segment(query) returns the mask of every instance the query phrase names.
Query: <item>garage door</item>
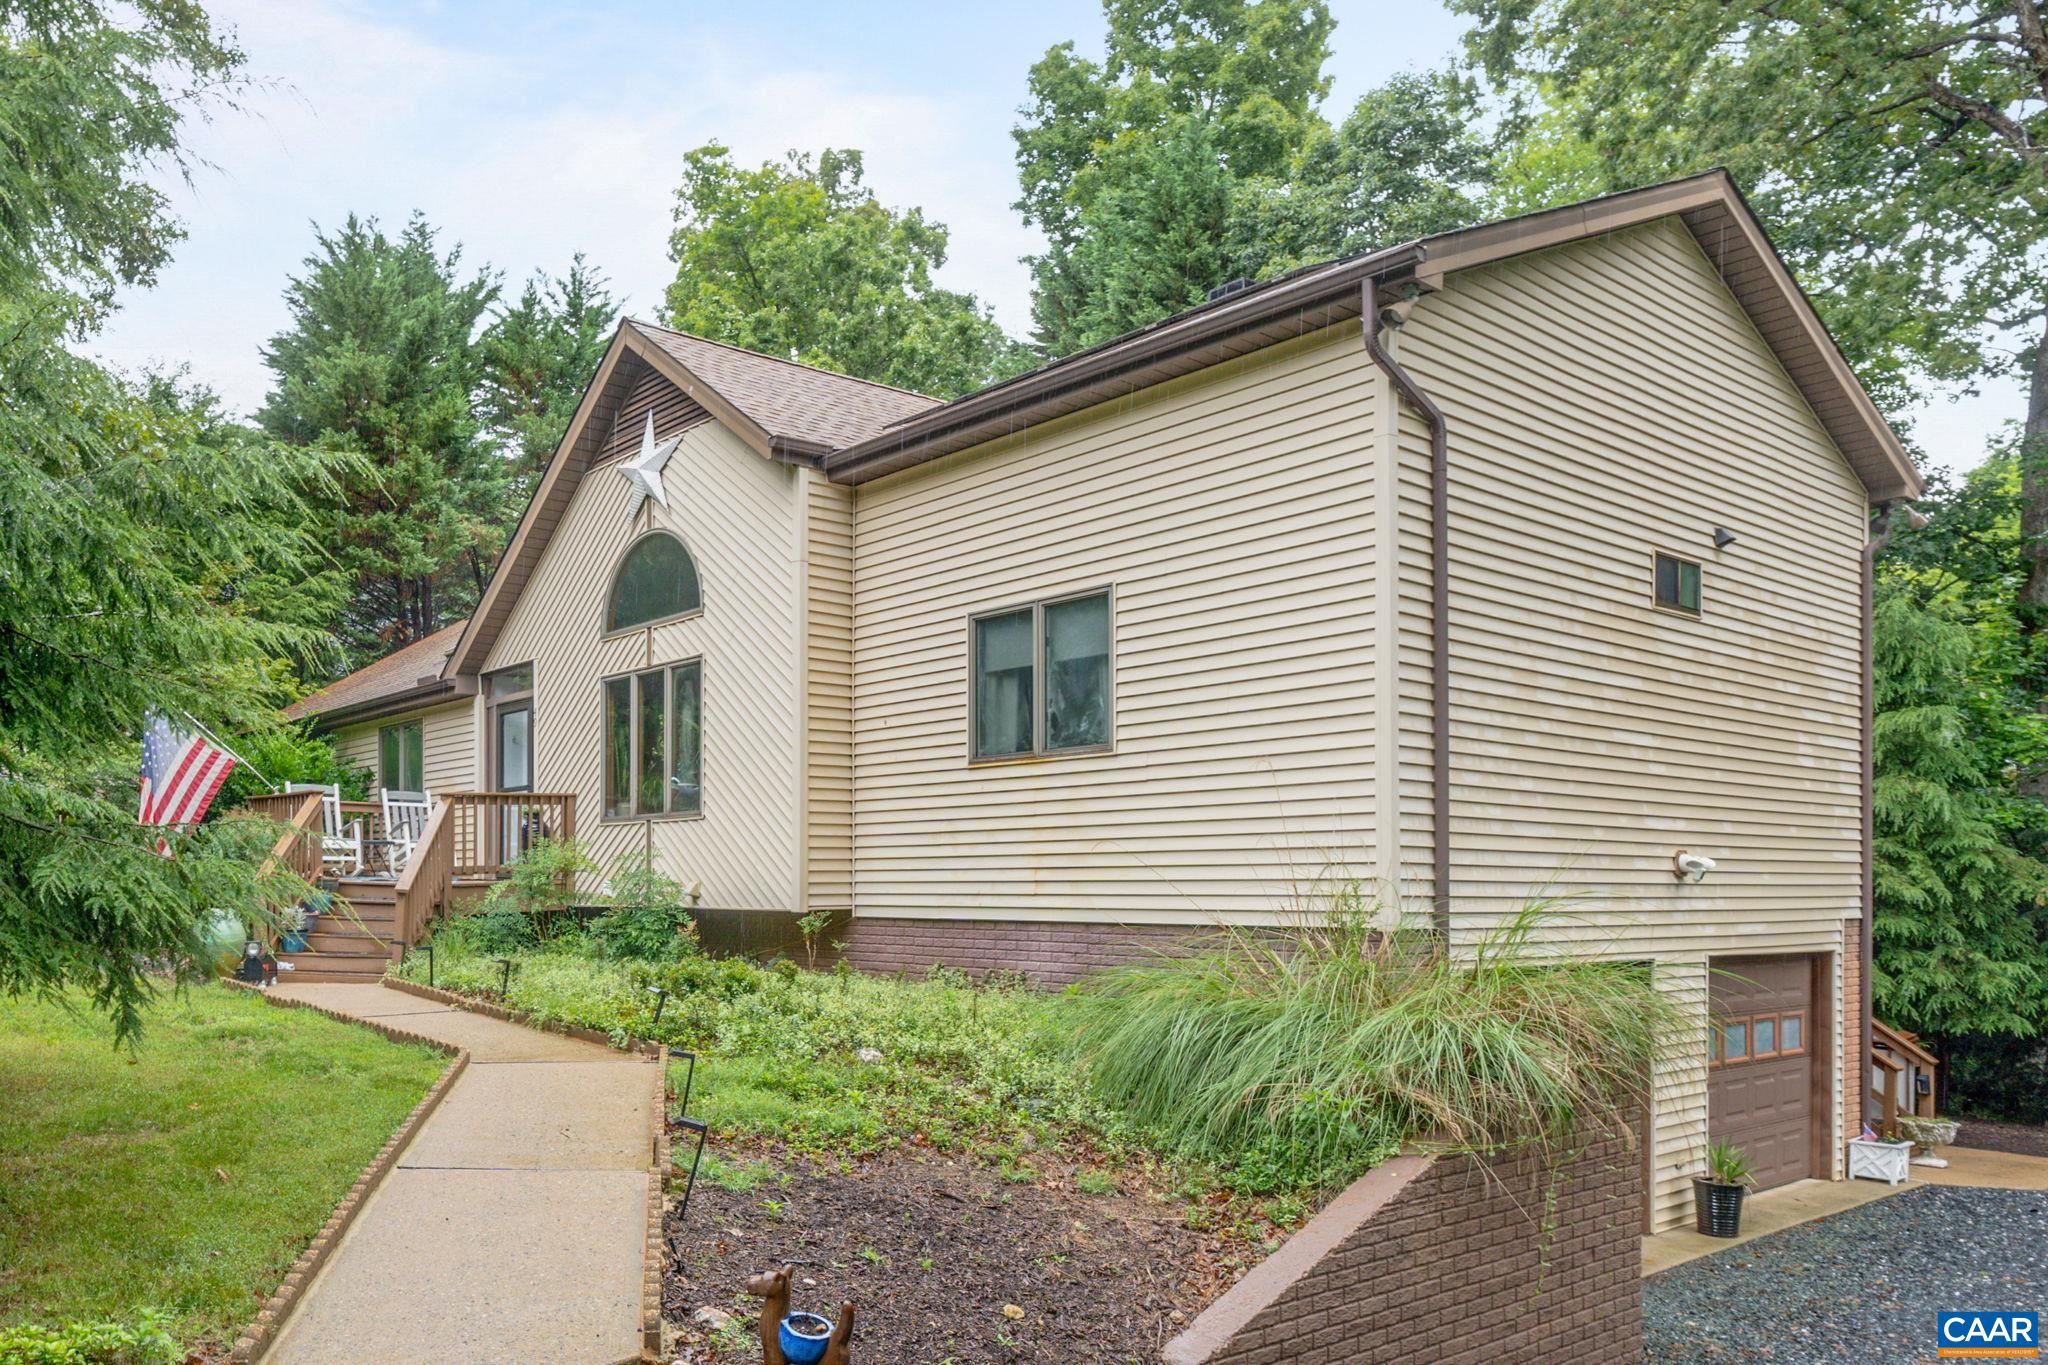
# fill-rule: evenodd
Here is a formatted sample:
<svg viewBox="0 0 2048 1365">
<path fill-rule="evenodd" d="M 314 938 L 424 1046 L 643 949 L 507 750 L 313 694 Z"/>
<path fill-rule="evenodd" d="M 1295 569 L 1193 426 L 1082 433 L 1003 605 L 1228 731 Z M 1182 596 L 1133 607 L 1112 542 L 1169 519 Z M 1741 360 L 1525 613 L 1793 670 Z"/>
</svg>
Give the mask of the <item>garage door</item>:
<svg viewBox="0 0 2048 1365">
<path fill-rule="evenodd" d="M 1709 1079 L 1709 1131 L 1712 1139 L 1737 1145 L 1753 1163 L 1758 1189 L 1779 1185 L 1811 1176 L 1812 1093 L 1812 958 L 1801 957 L 1713 959 L 1710 989 L 1712 1028 Z"/>
</svg>

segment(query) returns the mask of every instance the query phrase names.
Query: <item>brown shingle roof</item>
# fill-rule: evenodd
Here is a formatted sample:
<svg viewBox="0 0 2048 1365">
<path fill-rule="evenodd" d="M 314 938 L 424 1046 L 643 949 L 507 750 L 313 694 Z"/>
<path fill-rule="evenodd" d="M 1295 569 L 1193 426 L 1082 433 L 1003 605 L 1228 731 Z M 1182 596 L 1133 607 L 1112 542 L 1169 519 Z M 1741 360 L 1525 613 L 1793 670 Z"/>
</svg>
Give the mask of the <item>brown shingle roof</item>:
<svg viewBox="0 0 2048 1365">
<path fill-rule="evenodd" d="M 940 399 L 785 360 L 634 320 L 632 325 L 774 437 L 829 450 L 871 437 L 895 422 L 940 405 Z"/>
<path fill-rule="evenodd" d="M 443 664 L 455 645 L 466 622 L 458 621 L 371 663 L 286 707 L 286 718 L 298 719 L 366 705 L 421 690 L 423 682 L 440 683 Z"/>
</svg>

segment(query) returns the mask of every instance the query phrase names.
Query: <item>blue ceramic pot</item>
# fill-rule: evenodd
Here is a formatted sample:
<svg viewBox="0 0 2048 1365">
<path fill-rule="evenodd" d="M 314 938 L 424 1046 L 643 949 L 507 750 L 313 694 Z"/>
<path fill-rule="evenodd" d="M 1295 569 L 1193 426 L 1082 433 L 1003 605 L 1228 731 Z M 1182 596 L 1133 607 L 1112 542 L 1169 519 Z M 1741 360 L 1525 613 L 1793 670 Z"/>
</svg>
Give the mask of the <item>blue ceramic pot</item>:
<svg viewBox="0 0 2048 1365">
<path fill-rule="evenodd" d="M 813 1365 L 822 1358 L 828 1345 L 833 1323 L 817 1314 L 799 1312 L 787 1315 L 778 1326 L 778 1338 L 783 1354 L 791 1365 Z"/>
<path fill-rule="evenodd" d="M 281 950 L 290 953 L 300 953 L 308 950 L 305 935 L 302 931 L 286 929 L 281 936 Z"/>
</svg>

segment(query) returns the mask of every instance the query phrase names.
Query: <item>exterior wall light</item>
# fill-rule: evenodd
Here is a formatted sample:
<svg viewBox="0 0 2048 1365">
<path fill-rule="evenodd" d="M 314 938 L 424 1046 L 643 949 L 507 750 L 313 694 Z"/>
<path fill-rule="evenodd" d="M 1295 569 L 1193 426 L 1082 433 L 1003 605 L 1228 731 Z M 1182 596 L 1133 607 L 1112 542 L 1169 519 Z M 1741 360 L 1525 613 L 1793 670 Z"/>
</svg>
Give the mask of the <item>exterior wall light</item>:
<svg viewBox="0 0 2048 1365">
<path fill-rule="evenodd" d="M 1713 859 L 1698 854 L 1680 850 L 1673 857 L 1674 874 L 1679 881 L 1697 884 L 1718 866 Z"/>
</svg>

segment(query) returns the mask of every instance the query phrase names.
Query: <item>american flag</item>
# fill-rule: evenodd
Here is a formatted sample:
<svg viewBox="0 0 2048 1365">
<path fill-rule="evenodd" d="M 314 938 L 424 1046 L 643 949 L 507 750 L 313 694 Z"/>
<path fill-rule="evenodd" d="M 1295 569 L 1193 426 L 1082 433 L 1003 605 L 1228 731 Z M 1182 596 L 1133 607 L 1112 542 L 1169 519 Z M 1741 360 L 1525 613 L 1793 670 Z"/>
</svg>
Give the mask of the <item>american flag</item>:
<svg viewBox="0 0 2048 1365">
<path fill-rule="evenodd" d="M 182 825 L 200 819 L 236 763 L 226 750 L 197 735 L 179 731 L 160 713 L 149 714 L 143 737 L 139 821 L 146 826 Z M 168 852 L 168 843 L 159 839 L 158 851 Z"/>
</svg>

